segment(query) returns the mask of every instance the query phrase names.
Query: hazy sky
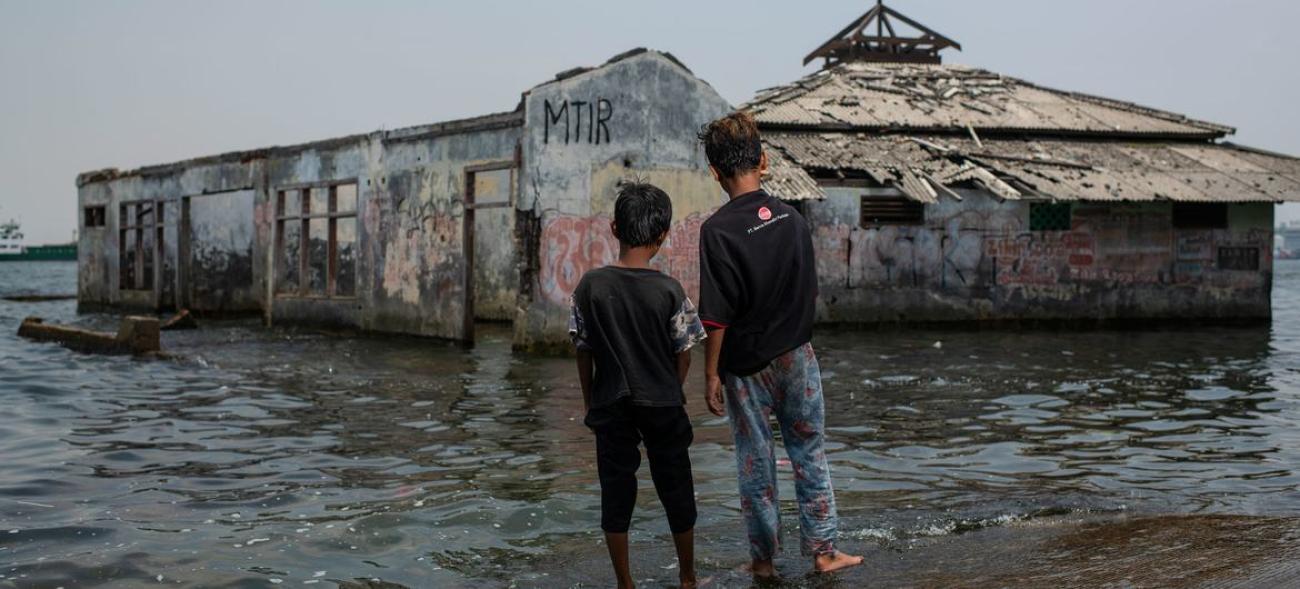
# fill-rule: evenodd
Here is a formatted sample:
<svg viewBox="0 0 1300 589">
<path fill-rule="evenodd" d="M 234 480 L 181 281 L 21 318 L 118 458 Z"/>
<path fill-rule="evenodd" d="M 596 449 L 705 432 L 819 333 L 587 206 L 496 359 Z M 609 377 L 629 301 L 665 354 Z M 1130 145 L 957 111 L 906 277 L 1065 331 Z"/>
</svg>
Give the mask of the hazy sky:
<svg viewBox="0 0 1300 589">
<path fill-rule="evenodd" d="M 0 0 L 0 179 L 0 218 L 19 218 L 33 242 L 67 241 L 76 225 L 76 173 L 106 167 L 128 168 L 233 150 L 291 143 L 513 109 L 524 90 L 570 67 L 596 64 L 626 49 L 643 46 L 672 52 L 735 104 L 749 99 L 756 90 L 793 80 L 809 70 L 800 66 L 803 56 L 871 6 L 869 0 L 668 0 L 625 2 L 588 0 L 369 1 Z M 893 0 L 891 5 L 964 44 L 965 53 L 948 53 L 948 61 L 980 66 L 1050 86 L 1124 99 L 1237 126 L 1239 143 L 1300 155 L 1300 34 L 1300 3 L 1292 0 L 1050 0 Z M 1300 220 L 1300 207 L 1286 207 L 1282 217 Z"/>
</svg>

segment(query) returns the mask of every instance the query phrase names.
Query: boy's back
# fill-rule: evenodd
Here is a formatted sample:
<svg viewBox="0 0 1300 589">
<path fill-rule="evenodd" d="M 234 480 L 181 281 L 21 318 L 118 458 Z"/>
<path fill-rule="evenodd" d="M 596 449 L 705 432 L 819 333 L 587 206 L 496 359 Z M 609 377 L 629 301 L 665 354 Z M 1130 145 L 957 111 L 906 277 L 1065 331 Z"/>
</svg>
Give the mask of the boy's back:
<svg viewBox="0 0 1300 589">
<path fill-rule="evenodd" d="M 745 376 L 758 372 L 774 358 L 811 341 L 818 287 L 813 246 L 806 220 L 793 208 L 761 189 L 732 199 L 717 211 L 701 228 L 701 289 L 700 314 L 706 326 L 728 329 L 723 345 L 721 364 L 729 373 Z"/>
<path fill-rule="evenodd" d="M 633 588 L 628 543 L 628 532 L 636 502 L 638 484 L 636 475 L 641 463 L 640 445 L 644 444 L 654 484 L 668 520 L 678 558 L 681 587 L 695 587 L 693 530 L 697 516 L 689 452 L 694 434 L 681 387 L 690 365 L 689 349 L 706 337 L 703 325 L 679 283 L 649 266 L 666 241 L 672 218 L 672 200 L 663 190 L 643 182 L 621 184 L 610 229 L 621 244 L 617 264 L 587 272 L 573 294 L 568 330 L 577 348 L 577 368 L 587 412 L 584 422 L 595 435 L 597 465 L 601 488 L 601 525 L 620 588 Z"/>
<path fill-rule="evenodd" d="M 579 346 L 589 350 L 594 357 L 596 368 L 591 401 L 592 408 L 602 408 L 629 396 L 633 405 L 653 407 L 682 406 L 684 402 L 676 355 L 704 338 L 704 331 L 695 320 L 695 312 L 682 287 L 676 280 L 655 270 L 609 266 L 588 272 L 575 290 L 571 330 Z"/>
</svg>

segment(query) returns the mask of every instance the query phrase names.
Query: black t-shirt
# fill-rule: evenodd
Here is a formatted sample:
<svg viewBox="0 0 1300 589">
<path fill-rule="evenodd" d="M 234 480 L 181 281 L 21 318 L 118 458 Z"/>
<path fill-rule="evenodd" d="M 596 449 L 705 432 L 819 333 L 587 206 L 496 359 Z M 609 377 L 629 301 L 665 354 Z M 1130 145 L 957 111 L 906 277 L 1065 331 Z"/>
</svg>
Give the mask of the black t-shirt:
<svg viewBox="0 0 1300 589">
<path fill-rule="evenodd" d="M 591 395 L 591 408 L 601 408 L 629 396 L 634 405 L 656 407 L 682 406 L 685 401 L 677 370 L 677 356 L 707 337 L 694 306 L 676 280 L 655 270 L 625 268 L 610 266 L 587 272 L 574 292 L 568 330 L 578 349 L 592 352 L 595 372 Z"/>
<path fill-rule="evenodd" d="M 720 367 L 732 375 L 749 376 L 764 369 L 776 358 L 811 341 L 818 288 L 812 240 L 806 220 L 792 207 L 761 190 L 736 197 L 720 208 L 702 227 L 700 239 L 700 315 L 707 328 L 726 328 Z"/>
</svg>

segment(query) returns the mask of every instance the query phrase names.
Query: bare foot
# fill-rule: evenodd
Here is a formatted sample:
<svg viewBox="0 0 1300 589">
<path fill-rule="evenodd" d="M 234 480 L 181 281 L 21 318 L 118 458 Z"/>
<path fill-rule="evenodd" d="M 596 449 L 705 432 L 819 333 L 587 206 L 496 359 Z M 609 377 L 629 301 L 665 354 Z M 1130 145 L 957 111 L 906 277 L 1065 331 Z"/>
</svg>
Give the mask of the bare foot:
<svg viewBox="0 0 1300 589">
<path fill-rule="evenodd" d="M 830 554 L 815 557 L 814 562 L 815 570 L 819 573 L 829 573 L 863 564 L 864 558 L 859 556 L 850 555 L 837 551 Z"/>
<path fill-rule="evenodd" d="M 693 575 L 688 578 L 680 578 L 680 589 L 697 589 L 698 585 L 695 577 Z"/>
<path fill-rule="evenodd" d="M 744 568 L 749 572 L 757 579 L 764 580 L 773 579 L 777 577 L 777 573 L 772 561 L 762 561 L 754 560 L 750 564 Z"/>
</svg>

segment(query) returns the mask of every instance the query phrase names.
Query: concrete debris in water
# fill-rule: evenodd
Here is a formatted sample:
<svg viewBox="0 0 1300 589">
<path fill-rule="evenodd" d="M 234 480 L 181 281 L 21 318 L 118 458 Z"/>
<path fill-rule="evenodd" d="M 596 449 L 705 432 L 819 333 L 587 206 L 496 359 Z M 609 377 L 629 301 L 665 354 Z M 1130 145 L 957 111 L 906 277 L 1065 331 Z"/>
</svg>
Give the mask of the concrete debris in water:
<svg viewBox="0 0 1300 589">
<path fill-rule="evenodd" d="M 139 355 L 161 351 L 159 319 L 148 317 L 128 316 L 123 319 L 117 334 L 102 333 L 73 327 L 45 324 L 43 318 L 31 317 L 24 320 L 18 331 L 18 336 L 37 341 L 55 342 L 74 350 L 91 353 L 110 354 L 132 354 Z"/>
</svg>

